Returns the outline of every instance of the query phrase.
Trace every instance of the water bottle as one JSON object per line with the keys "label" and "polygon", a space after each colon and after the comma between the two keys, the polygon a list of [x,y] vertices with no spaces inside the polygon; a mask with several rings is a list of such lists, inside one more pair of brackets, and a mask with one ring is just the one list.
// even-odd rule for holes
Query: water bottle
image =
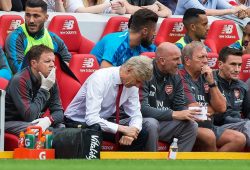
{"label": "water bottle", "polygon": [[18,143],[18,147],[20,148],[24,148],[25,143],[24,145],[25,137],[25,135],[23,131],[21,132],[20,133]]}
{"label": "water bottle", "polygon": [[30,149],[34,149],[35,145],[36,137],[35,138],[35,133],[30,129],[28,129],[25,134],[25,147]]}
{"label": "water bottle", "polygon": [[53,137],[52,132],[51,132],[48,130],[46,130],[43,134],[45,137],[46,138],[45,143],[45,148],[47,149],[51,149],[52,147]]}
{"label": "water bottle", "polygon": [[169,152],[168,159],[175,160],[177,155],[178,149],[178,144],[177,146],[178,139],[176,138],[174,138],[172,143],[169,148]]}

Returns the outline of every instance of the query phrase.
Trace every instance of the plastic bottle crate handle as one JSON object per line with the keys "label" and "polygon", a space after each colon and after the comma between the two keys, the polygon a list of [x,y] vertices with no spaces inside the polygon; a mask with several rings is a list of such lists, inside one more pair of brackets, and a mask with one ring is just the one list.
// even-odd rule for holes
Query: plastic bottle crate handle
{"label": "plastic bottle crate handle", "polygon": [[42,136],[42,128],[39,126],[28,126],[27,129],[27,131],[30,131],[32,129],[38,129],[39,133],[38,135],[38,139],[39,141]]}

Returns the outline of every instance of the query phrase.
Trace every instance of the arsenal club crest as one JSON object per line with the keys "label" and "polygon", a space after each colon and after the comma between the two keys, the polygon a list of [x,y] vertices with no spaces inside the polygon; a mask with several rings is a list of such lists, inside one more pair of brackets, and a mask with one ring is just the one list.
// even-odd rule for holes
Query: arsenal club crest
{"label": "arsenal club crest", "polygon": [[209,87],[208,83],[204,83],[204,87],[205,93],[209,93]]}
{"label": "arsenal club crest", "polygon": [[173,91],[173,85],[167,85],[166,84],[165,89],[166,94],[170,95]]}

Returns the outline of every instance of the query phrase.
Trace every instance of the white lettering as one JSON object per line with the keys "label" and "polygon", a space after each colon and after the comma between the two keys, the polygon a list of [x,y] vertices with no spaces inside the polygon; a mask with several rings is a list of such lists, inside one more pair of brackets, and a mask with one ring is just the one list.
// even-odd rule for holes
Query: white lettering
{"label": "white lettering", "polygon": [[80,69],[80,72],[91,72],[91,73],[95,71],[97,69]]}
{"label": "white lettering", "polygon": [[96,153],[97,154],[98,153],[97,148],[99,145],[100,147],[100,143],[98,139],[99,137],[100,136],[92,135],[91,136],[90,151],[88,156],[86,156],[86,159],[96,159],[97,157]]}
{"label": "white lettering", "polygon": [[76,34],[77,34],[77,31],[60,31],[60,34],[64,35],[65,34],[69,35]]}
{"label": "white lettering", "polygon": [[43,151],[39,153],[39,159],[42,160],[46,160],[46,153],[47,152]]}
{"label": "white lettering", "polygon": [[172,37],[176,37],[177,36],[178,37],[182,37],[186,35],[182,33],[169,33],[169,36]]}
{"label": "white lettering", "polygon": [[164,107],[163,102],[163,101],[156,100],[157,109],[162,110],[169,110],[169,108],[168,107]]}
{"label": "white lettering", "polygon": [[25,139],[25,147],[30,147],[30,143],[31,144],[29,139]]}

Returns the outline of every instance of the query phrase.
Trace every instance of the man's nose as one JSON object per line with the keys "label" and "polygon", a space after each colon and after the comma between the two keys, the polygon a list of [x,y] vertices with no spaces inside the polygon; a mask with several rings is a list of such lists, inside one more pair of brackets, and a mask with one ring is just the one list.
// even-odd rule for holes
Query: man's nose
{"label": "man's nose", "polygon": [[30,16],[30,20],[29,20],[32,24],[34,21],[34,17],[32,16]]}
{"label": "man's nose", "polygon": [[236,65],[235,70],[238,74],[241,70],[241,66],[240,65]]}

